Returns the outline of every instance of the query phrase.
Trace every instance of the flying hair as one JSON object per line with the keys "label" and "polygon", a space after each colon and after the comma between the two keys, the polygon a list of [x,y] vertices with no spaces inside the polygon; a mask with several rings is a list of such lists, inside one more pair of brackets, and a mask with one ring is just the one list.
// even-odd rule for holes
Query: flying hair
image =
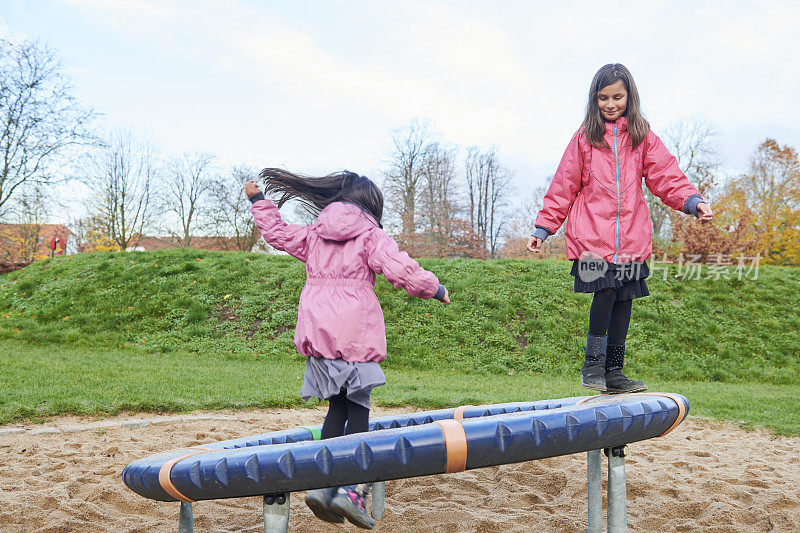
{"label": "flying hair", "polygon": [[258,176],[263,181],[266,194],[277,198],[277,206],[281,207],[287,200],[294,199],[301,203],[308,211],[316,216],[326,207],[333,202],[342,202],[353,203],[372,216],[381,228],[383,209],[383,196],[379,188],[369,179],[356,173],[345,170],[319,177],[305,176],[277,168],[264,168]]}

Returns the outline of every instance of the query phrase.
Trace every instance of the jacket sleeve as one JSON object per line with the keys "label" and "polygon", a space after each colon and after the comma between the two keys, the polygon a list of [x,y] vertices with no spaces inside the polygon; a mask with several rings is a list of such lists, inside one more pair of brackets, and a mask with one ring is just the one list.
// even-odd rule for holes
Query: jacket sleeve
{"label": "jacket sleeve", "polygon": [[651,131],[646,140],[645,152],[643,156],[643,173],[646,185],[651,192],[659,198],[663,203],[676,210],[684,212],[687,208],[687,200],[694,196],[700,196],[699,192],[688,180],[679,167],[676,158],[671,154],[657,135]]}
{"label": "jacket sleeve", "polygon": [[307,238],[311,227],[305,226],[288,224],[283,220],[277,207],[270,200],[262,199],[252,203],[251,210],[255,223],[259,228],[264,239],[267,243],[279,250],[285,251],[294,257],[306,262],[308,254]]}
{"label": "jacket sleeve", "polygon": [[546,194],[543,200],[543,206],[536,218],[535,225],[544,228],[552,234],[556,233],[563,223],[582,185],[583,161],[579,140],[580,130],[575,133],[567,147]]}
{"label": "jacket sleeve", "polygon": [[400,251],[395,241],[382,230],[374,229],[371,244],[368,250],[367,262],[370,269],[377,273],[382,273],[389,282],[396,288],[403,288],[411,296],[429,299],[437,295],[440,287],[438,278],[432,273],[423,269],[420,265],[405,252]]}

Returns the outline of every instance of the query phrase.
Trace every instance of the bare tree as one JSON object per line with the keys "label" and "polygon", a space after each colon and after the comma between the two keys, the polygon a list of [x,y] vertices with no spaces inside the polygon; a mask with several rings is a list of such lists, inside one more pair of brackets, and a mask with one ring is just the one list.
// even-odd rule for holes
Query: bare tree
{"label": "bare tree", "polygon": [[526,248],[528,239],[534,230],[536,218],[543,206],[543,202],[549,186],[554,176],[550,175],[546,179],[545,184],[535,187],[530,195],[519,200],[514,207],[513,214],[507,218],[507,222],[505,226],[503,247],[499,254],[504,257],[529,258],[539,259],[556,257],[563,254],[563,247],[562,236],[565,229],[563,225],[554,235],[547,239],[543,245],[541,253],[534,256],[528,252]]}
{"label": "bare tree", "polygon": [[511,172],[499,163],[496,147],[491,147],[485,151],[481,151],[478,147],[473,146],[468,149],[465,165],[465,174],[467,189],[470,220],[476,232],[485,244],[490,257],[496,255],[503,227],[506,221],[503,211],[511,190]]}
{"label": "bare tree", "polygon": [[91,123],[96,115],[91,109],[86,109],[79,105],[72,94],[72,87],[63,73],[62,68],[53,51],[46,46],[31,42],[15,42],[0,38],[0,217],[10,201],[25,184],[46,184],[56,179],[56,173],[66,160],[65,156],[70,148],[92,142],[93,138],[90,132]]}
{"label": "bare tree", "polygon": [[292,200],[288,201],[295,203],[293,211],[295,222],[299,224],[308,225],[312,225],[316,222],[318,215],[306,205]]}
{"label": "bare tree", "polygon": [[423,174],[426,149],[431,140],[432,134],[428,123],[413,119],[407,126],[394,130],[392,137],[393,148],[390,157],[389,167],[384,173],[384,183],[391,209],[401,220],[401,234],[412,234],[416,231],[417,203],[420,193],[420,185]]}
{"label": "bare tree", "polygon": [[421,172],[422,178],[419,202],[421,218],[421,222],[426,232],[430,234],[438,256],[446,256],[446,248],[450,235],[450,227],[457,214],[455,176],[456,154],[457,148],[449,147],[437,142],[432,142],[425,147]]}
{"label": "bare tree", "polygon": [[190,154],[185,154],[179,158],[173,158],[168,167],[168,178],[166,186],[166,210],[173,213],[177,217],[180,227],[177,232],[173,226],[167,230],[177,241],[179,245],[187,248],[191,246],[192,230],[202,216],[203,202],[205,196],[211,190],[214,155],[206,152],[198,152]]}
{"label": "bare tree", "polygon": [[232,168],[230,172],[211,183],[209,198],[210,202],[206,217],[206,225],[211,233],[217,238],[220,245],[223,249],[249,251],[259,241],[260,233],[254,222],[250,209],[251,204],[243,192],[244,184],[249,180],[256,180],[259,172],[246,166],[240,165]]}
{"label": "bare tree", "polygon": [[153,189],[159,172],[157,155],[150,141],[138,139],[129,131],[120,130],[111,134],[101,148],[90,159],[90,167],[87,185],[94,191],[95,197],[90,208],[93,216],[97,216],[104,226],[108,236],[122,251],[137,245],[145,229],[149,227],[153,215],[152,210]]}
{"label": "bare tree", "polygon": [[[679,119],[671,123],[665,130],[663,135],[665,144],[670,151],[676,158],[679,166],[690,181],[705,195],[709,194],[715,185],[714,178],[720,163],[718,146],[719,132],[717,125],[699,116],[688,118]],[[644,192],[653,223],[653,234],[657,239],[664,240],[668,239],[670,228],[670,209],[648,190]]]}

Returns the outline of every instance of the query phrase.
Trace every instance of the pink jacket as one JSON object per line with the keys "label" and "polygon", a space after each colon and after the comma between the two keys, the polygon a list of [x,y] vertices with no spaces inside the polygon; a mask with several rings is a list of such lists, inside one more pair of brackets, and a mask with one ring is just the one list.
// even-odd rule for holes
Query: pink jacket
{"label": "pink jacket", "polygon": [[439,289],[439,282],[435,275],[423,269],[406,253],[399,250],[397,244],[380,228],[372,217],[354,204],[336,202],[327,206],[312,226],[290,225],[283,221],[277,208],[269,200],[257,200],[251,207],[252,214],[266,242],[306,263],[307,280],[300,297],[294,344],[302,355],[334,359],[341,358],[349,362],[383,361],[387,354],[384,320],[379,302],[374,292],[376,274],[381,273],[396,288],[403,288],[412,296],[431,299]]}
{"label": "pink jacket", "polygon": [[599,149],[590,145],[582,129],[575,133],[566,150],[550,185],[535,223],[552,234],[558,230],[569,213],[565,236],[566,252],[568,259],[578,259],[587,251],[615,264],[646,260],[652,254],[652,232],[650,215],[642,190],[642,176],[648,189],[672,209],[696,212],[696,205],[703,198],[679,168],[677,162],[658,137],[651,130],[643,142],[633,151],[627,128],[627,118],[621,117],[615,122],[607,122],[605,140],[612,149]]}

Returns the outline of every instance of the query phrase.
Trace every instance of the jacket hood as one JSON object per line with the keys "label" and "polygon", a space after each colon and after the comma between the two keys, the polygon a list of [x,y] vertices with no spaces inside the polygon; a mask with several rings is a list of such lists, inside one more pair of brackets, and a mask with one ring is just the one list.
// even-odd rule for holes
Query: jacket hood
{"label": "jacket hood", "polygon": [[339,202],[335,202],[328,205],[320,214],[314,226],[316,233],[326,240],[339,241],[349,240],[369,230],[378,226],[374,218],[363,210],[357,204]]}

